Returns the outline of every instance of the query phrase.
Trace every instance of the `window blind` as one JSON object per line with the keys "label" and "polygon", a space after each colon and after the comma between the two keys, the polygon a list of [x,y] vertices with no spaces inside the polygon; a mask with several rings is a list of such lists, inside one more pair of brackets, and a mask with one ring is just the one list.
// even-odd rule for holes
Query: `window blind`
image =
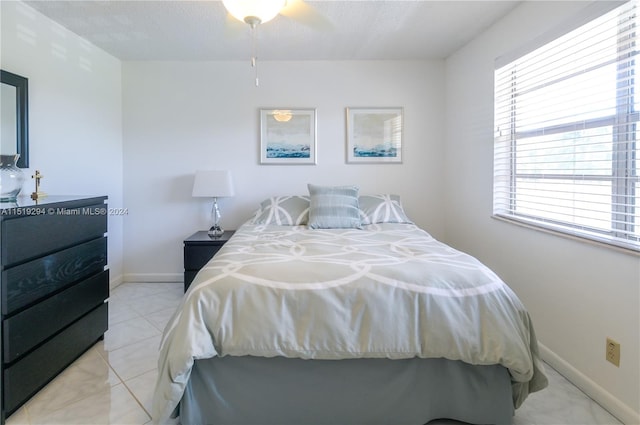
{"label": "window blind", "polygon": [[640,206],[637,201],[640,190],[637,126],[639,119],[640,100],[635,93],[637,62],[637,1],[633,0],[495,70],[494,210],[494,215],[541,227],[640,251]]}

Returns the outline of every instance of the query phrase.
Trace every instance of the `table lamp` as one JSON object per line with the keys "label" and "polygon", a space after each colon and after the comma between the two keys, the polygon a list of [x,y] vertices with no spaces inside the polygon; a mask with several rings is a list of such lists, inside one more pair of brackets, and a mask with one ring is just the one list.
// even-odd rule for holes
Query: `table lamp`
{"label": "table lamp", "polygon": [[217,203],[217,197],[234,197],[234,189],[230,171],[226,170],[197,170],[195,176],[192,194],[193,197],[213,197],[213,204],[212,211],[213,225],[208,232],[209,236],[214,237],[220,237],[225,231],[219,226],[221,215]]}

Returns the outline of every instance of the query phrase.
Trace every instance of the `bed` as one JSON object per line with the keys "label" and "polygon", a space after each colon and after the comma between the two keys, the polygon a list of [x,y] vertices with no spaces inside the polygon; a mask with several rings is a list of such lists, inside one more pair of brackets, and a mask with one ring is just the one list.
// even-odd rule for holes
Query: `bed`
{"label": "bed", "polygon": [[530,316],[518,298],[498,276],[477,260],[438,241],[407,219],[397,195],[360,196],[354,186],[328,187],[309,185],[310,196],[278,196],[263,201],[253,218],[248,220],[197,275],[165,330],[161,344],[153,406],[154,421],[161,423],[179,415],[181,424],[298,425],[325,424],[424,424],[434,419],[445,418],[472,423],[511,423],[514,412],[531,393],[543,389],[547,384]]}

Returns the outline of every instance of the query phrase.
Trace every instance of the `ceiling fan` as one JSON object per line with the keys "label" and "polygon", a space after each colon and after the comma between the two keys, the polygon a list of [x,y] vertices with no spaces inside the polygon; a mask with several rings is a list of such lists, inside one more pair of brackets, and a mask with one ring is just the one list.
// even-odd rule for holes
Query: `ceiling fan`
{"label": "ceiling fan", "polygon": [[234,18],[255,28],[259,24],[268,22],[274,18],[279,14],[292,19],[316,29],[328,29],[331,25],[330,21],[303,0],[222,0],[223,4],[227,10]]}
{"label": "ceiling fan", "polygon": [[234,18],[249,25],[251,30],[252,40],[252,49],[251,64],[255,69],[255,85],[259,86],[257,66],[256,43],[256,34],[258,26],[267,22],[273,19],[280,14],[287,17],[318,30],[324,30],[329,29],[332,25],[328,19],[302,0],[222,0],[223,5]]}

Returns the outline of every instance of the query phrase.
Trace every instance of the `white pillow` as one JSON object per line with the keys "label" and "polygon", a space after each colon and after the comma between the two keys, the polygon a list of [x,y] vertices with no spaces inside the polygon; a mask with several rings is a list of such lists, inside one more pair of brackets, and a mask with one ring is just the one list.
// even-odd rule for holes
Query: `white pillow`
{"label": "white pillow", "polygon": [[361,195],[358,201],[361,214],[361,218],[362,224],[389,223],[408,223],[413,224],[404,211],[398,195],[388,194],[382,194],[378,195]]}
{"label": "white pillow", "polygon": [[266,199],[260,205],[260,209],[252,221],[253,224],[276,225],[284,225],[288,226],[299,225],[305,225],[308,221],[310,200],[309,196],[301,195],[303,196],[277,196]]}

